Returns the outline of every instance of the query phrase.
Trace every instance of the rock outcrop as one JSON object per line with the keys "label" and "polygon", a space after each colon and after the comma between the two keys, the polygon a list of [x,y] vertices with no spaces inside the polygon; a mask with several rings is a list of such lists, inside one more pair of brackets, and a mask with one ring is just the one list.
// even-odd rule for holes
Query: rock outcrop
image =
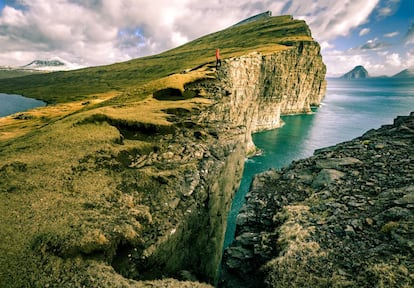
{"label": "rock outcrop", "polygon": [[235,242],[225,251],[223,287],[412,287],[414,283],[414,240],[414,112],[409,116],[400,116],[390,125],[386,125],[377,130],[371,130],[356,139],[316,151],[313,157],[297,161],[280,171],[271,170],[256,176],[246,197],[246,202],[238,216]]}
{"label": "rock outcrop", "polygon": [[355,67],[352,70],[346,73],[342,76],[341,75],[340,79],[345,79],[349,80],[356,79],[365,79],[369,77],[368,72],[363,66],[360,65]]}
{"label": "rock outcrop", "polygon": [[[291,31],[287,27],[284,33],[293,36],[265,52],[249,52],[242,56],[223,59],[223,64],[217,72],[209,63],[189,72],[170,76],[175,79],[196,73],[204,76],[187,82],[182,90],[172,87],[164,87],[156,92],[150,85],[140,89],[154,96],[136,102],[131,91],[95,107],[87,107],[81,112],[72,114],[16,141],[3,144],[0,150],[0,202],[6,226],[12,228],[0,231],[2,250],[10,252],[6,258],[0,258],[0,278],[11,287],[165,287],[189,287],[170,278],[191,281],[216,282],[221,255],[227,216],[233,195],[239,184],[246,155],[256,152],[250,133],[281,126],[279,115],[310,112],[310,105],[318,105],[325,92],[325,66],[322,61],[319,45],[310,38],[310,32],[305,22],[286,19],[287,23],[300,30]],[[157,118],[150,123],[137,121],[137,115],[146,111]],[[167,79],[161,79],[161,83],[169,83]],[[159,111],[152,107],[165,107]]]}
{"label": "rock outcrop", "polygon": [[[277,128],[282,125],[280,115],[311,112],[311,105],[319,105],[325,92],[326,84],[324,77],[326,69],[321,59],[319,45],[314,42],[302,42],[281,52],[265,55],[256,52],[239,57],[225,60],[225,65],[218,73],[219,83],[214,83],[206,92],[211,95],[218,94],[213,91],[220,87],[222,95],[215,95],[217,102],[215,116],[210,115],[205,117],[205,122],[218,121],[236,127],[243,127],[245,130],[247,150],[248,154],[254,153],[255,147],[251,137],[252,133]],[[293,68],[292,63],[297,63]]]}

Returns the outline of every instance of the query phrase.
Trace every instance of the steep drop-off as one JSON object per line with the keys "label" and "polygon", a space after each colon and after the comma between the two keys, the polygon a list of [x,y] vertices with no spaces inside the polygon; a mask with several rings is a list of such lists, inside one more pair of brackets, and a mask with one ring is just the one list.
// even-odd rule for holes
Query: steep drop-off
{"label": "steep drop-off", "polygon": [[[262,33],[267,33],[272,23],[284,37],[265,47],[239,49],[235,55],[224,58],[222,67],[217,71],[208,63],[192,70],[162,78],[141,86],[135,86],[109,100],[100,103],[84,102],[82,109],[60,118],[42,119],[46,124],[24,136],[0,143],[0,207],[3,217],[0,232],[0,278],[4,287],[142,287],[150,285],[154,287],[189,287],[204,286],[193,281],[214,283],[217,279],[217,269],[220,262],[227,215],[233,195],[239,184],[245,156],[256,151],[250,137],[252,132],[279,127],[281,114],[309,112],[310,106],[319,104],[325,90],[325,71],[318,45],[310,36],[310,31],[304,22],[285,17],[275,17],[237,29],[264,27]],[[9,117],[14,121],[33,121],[37,116],[28,112],[22,117]]]}
{"label": "steep drop-off", "polygon": [[392,125],[385,125],[379,129],[369,131],[359,138],[330,147],[318,150],[310,158],[296,161],[282,170],[270,170],[256,176],[246,197],[246,202],[237,218],[236,240],[224,253],[224,277],[221,287],[413,287],[414,283],[414,224],[414,112],[409,116],[399,116]]}

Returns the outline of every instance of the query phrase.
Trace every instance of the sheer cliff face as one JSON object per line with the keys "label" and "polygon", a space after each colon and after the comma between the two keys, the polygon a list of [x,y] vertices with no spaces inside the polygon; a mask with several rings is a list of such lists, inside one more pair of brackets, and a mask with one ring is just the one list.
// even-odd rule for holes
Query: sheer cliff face
{"label": "sheer cliff face", "polygon": [[219,84],[223,96],[219,97],[219,101],[216,105],[216,118],[228,122],[233,126],[246,128],[245,134],[248,153],[254,152],[255,148],[250,135],[255,132],[277,128],[282,125],[280,115],[303,113],[310,112],[311,105],[318,105],[324,95],[326,87],[325,75],[326,69],[321,57],[319,45],[315,42],[300,42],[281,51],[268,54],[254,53],[226,60],[224,66],[218,73]]}

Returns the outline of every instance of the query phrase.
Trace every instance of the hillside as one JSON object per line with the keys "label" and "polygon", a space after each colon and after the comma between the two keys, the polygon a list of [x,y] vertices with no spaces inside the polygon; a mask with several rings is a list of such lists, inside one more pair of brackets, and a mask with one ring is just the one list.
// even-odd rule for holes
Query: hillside
{"label": "hillside", "polygon": [[51,103],[61,103],[84,99],[93,94],[114,91],[123,92],[153,80],[157,79],[214,61],[214,52],[217,47],[221,50],[222,57],[227,58],[245,54],[251,51],[259,51],[266,52],[283,49],[298,40],[311,41],[310,31],[303,21],[296,20],[292,21],[290,16],[281,16],[266,19],[235,27],[231,27],[222,31],[210,34],[179,47],[160,54],[111,65],[88,68],[73,71],[31,76],[9,80],[0,80],[0,92],[5,93],[13,93],[35,98]]}
{"label": "hillside", "polygon": [[[310,106],[319,104],[326,90],[325,67],[322,61],[319,44],[312,39],[307,24],[286,15],[259,20],[211,34],[161,54],[107,66],[0,80],[0,91],[18,93],[57,103],[0,119],[0,209],[2,213],[0,224],[0,287],[208,287],[217,281],[227,216],[233,196],[239,185],[246,156],[256,152],[251,136],[255,132],[282,126],[280,115],[311,112]],[[213,63],[216,46],[222,50],[223,65],[217,71]]]}
{"label": "hillside", "polygon": [[6,79],[10,78],[19,77],[25,76],[32,75],[35,73],[41,73],[43,72],[23,69],[19,69],[8,67],[0,67],[0,79]]}
{"label": "hillside", "polygon": [[396,74],[391,77],[393,78],[414,78],[414,69],[405,69]]}

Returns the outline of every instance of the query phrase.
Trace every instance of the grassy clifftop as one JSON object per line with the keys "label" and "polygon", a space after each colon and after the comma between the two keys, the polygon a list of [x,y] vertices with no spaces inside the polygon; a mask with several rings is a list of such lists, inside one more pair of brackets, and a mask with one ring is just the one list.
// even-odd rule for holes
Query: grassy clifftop
{"label": "grassy clifftop", "polygon": [[[219,46],[223,58],[239,56],[255,51],[265,53],[290,52],[291,46],[300,51],[299,42],[313,41],[307,24],[282,15],[227,29],[201,38],[161,54],[111,65],[68,72],[53,73],[0,80],[0,91],[35,97],[55,104],[0,119],[0,208],[2,212],[0,224],[0,287],[150,287],[166,287],[166,281],[146,283],[131,280],[155,280],[166,276],[189,280],[188,271],[196,272],[200,280],[212,281],[215,271],[212,244],[219,246],[219,232],[213,233],[224,223],[223,208],[231,200],[222,200],[235,190],[244,158],[242,127],[230,132],[228,125],[220,125],[220,118],[211,119],[210,127],[199,115],[208,115],[216,98],[202,84],[210,83],[210,89],[221,93],[221,86],[214,90],[225,67],[217,74],[214,68],[214,49]],[[202,287],[181,283],[167,287]],[[210,226],[211,234],[199,230]],[[216,111],[223,111],[228,108],[223,105]],[[227,175],[239,175],[232,179]]]}
{"label": "grassy clifftop", "polygon": [[235,56],[251,51],[273,51],[279,49],[284,49],[294,41],[299,40],[308,41],[312,40],[309,29],[304,21],[294,20],[289,16],[280,16],[272,17],[243,25],[230,27],[226,29],[200,38],[176,48],[160,54],[105,66],[94,67],[67,72],[59,72],[8,79],[0,79],[0,91],[4,93],[14,93],[44,100],[50,103],[60,103],[69,102],[86,98],[93,94],[115,91],[125,91],[132,87],[139,86],[150,81],[210,62],[214,61],[214,48],[220,48],[223,58]]}

